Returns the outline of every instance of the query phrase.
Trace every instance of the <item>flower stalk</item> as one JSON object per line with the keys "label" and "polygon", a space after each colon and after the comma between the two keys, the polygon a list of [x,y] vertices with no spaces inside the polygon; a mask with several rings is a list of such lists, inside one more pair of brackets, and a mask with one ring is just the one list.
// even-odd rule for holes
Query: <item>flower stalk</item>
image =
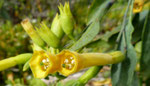
{"label": "flower stalk", "polygon": [[16,65],[23,64],[29,60],[32,56],[32,54],[28,53],[24,54],[21,54],[14,57],[9,57],[11,58],[5,59],[0,61],[0,71],[2,71],[11,67],[12,67]]}
{"label": "flower stalk", "polygon": [[99,73],[100,69],[102,69],[102,66],[96,66],[92,67],[81,76],[78,80],[79,83],[76,83],[80,86],[84,86],[88,81],[94,77]]}

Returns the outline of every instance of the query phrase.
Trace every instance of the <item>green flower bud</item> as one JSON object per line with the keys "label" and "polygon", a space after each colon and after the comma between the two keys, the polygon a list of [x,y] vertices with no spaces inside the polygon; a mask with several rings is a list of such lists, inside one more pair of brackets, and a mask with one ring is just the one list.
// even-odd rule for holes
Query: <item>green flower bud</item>
{"label": "green flower bud", "polygon": [[75,23],[71,12],[70,9],[69,3],[65,3],[64,8],[61,3],[59,7],[58,6],[60,13],[60,19],[61,25],[63,29],[63,30],[65,33],[66,34],[72,39],[73,39],[72,32],[73,34],[74,23]]}
{"label": "green flower bud", "polygon": [[39,26],[41,26],[39,30],[36,26],[36,28],[37,32],[44,41],[50,46],[54,48],[58,48],[60,41],[58,37],[51,31],[52,30],[48,28],[44,22]]}
{"label": "green flower bud", "polygon": [[26,19],[22,21],[21,24],[22,25],[24,29],[33,41],[34,43],[41,47],[44,47],[45,45],[44,41],[43,41],[34,29],[32,25],[29,20],[30,19]]}
{"label": "green flower bud", "polygon": [[55,18],[53,20],[51,28],[52,32],[60,39],[63,37],[64,33],[60,24],[60,19],[58,14],[56,14]]}

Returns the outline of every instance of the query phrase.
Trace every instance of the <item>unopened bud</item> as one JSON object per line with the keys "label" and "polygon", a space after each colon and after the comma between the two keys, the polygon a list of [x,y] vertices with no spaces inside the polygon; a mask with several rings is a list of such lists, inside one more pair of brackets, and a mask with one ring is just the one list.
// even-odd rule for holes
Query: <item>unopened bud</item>
{"label": "unopened bud", "polygon": [[47,26],[44,22],[42,23],[40,28],[36,28],[37,33],[38,33],[43,40],[50,46],[54,48],[58,48],[60,40],[59,39],[51,30],[51,29],[47,27]]}
{"label": "unopened bud", "polygon": [[63,29],[63,30],[65,33],[66,34],[72,39],[73,39],[72,32],[73,34],[74,23],[75,23],[71,12],[70,9],[69,3],[65,3],[64,8],[61,3],[59,7],[58,6],[60,13],[60,19],[61,25]]}
{"label": "unopened bud", "polygon": [[60,19],[58,14],[56,14],[55,18],[53,20],[51,28],[52,32],[60,39],[63,37],[64,33],[60,24]]}

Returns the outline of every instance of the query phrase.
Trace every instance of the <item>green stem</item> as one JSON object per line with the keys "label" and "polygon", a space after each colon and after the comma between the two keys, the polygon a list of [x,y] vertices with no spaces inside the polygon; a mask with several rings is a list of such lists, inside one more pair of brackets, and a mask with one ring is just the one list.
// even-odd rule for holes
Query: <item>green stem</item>
{"label": "green stem", "polygon": [[19,64],[24,64],[25,62],[29,60],[32,55],[33,54],[27,53],[25,54],[21,54],[14,57],[9,57],[11,58],[5,59],[0,61],[0,71],[4,70]]}
{"label": "green stem", "polygon": [[95,66],[93,67],[92,67],[81,76],[78,80],[79,81],[78,85],[76,86],[80,85],[78,86],[82,86],[85,85],[88,81],[94,77],[99,73],[100,69],[102,69],[102,66]]}
{"label": "green stem", "polygon": [[118,43],[125,28],[127,21],[126,20],[127,16],[130,6],[130,5],[132,2],[132,0],[129,0],[126,12],[125,13],[123,20],[123,24],[120,32],[117,38],[117,43]]}

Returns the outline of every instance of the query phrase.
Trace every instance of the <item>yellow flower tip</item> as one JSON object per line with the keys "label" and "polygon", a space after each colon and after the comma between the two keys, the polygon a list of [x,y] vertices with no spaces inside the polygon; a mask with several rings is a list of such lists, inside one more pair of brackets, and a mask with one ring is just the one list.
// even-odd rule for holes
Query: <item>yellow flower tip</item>
{"label": "yellow flower tip", "polygon": [[133,8],[133,13],[137,13],[141,12],[143,8],[144,0],[135,0]]}
{"label": "yellow flower tip", "polygon": [[60,59],[61,57],[61,69],[59,71],[62,75],[67,76],[76,72],[80,69],[78,63],[79,65],[79,63],[78,59],[79,61],[78,57],[79,57],[75,52],[67,51],[69,50],[65,50],[63,51],[57,55]]}
{"label": "yellow flower tip", "polygon": [[28,32],[29,32],[33,31],[33,27],[32,24],[31,24],[29,19],[27,18],[28,19],[24,19],[21,23],[21,24],[27,33]]}
{"label": "yellow flower tip", "polygon": [[125,56],[124,55],[121,51],[117,51],[109,53],[112,57],[113,61],[112,64],[117,63],[118,63],[124,60]]}
{"label": "yellow flower tip", "polygon": [[[34,53],[29,63],[31,69],[35,78],[45,78],[49,73],[53,73],[57,71],[58,70],[59,64],[57,59],[54,59],[57,57],[55,55],[49,54],[48,54],[44,51],[34,51]],[[56,67],[57,65],[58,67]]]}
{"label": "yellow flower tip", "polygon": [[25,19],[21,22],[21,24],[25,24],[25,23],[29,22],[29,19],[27,18]]}

